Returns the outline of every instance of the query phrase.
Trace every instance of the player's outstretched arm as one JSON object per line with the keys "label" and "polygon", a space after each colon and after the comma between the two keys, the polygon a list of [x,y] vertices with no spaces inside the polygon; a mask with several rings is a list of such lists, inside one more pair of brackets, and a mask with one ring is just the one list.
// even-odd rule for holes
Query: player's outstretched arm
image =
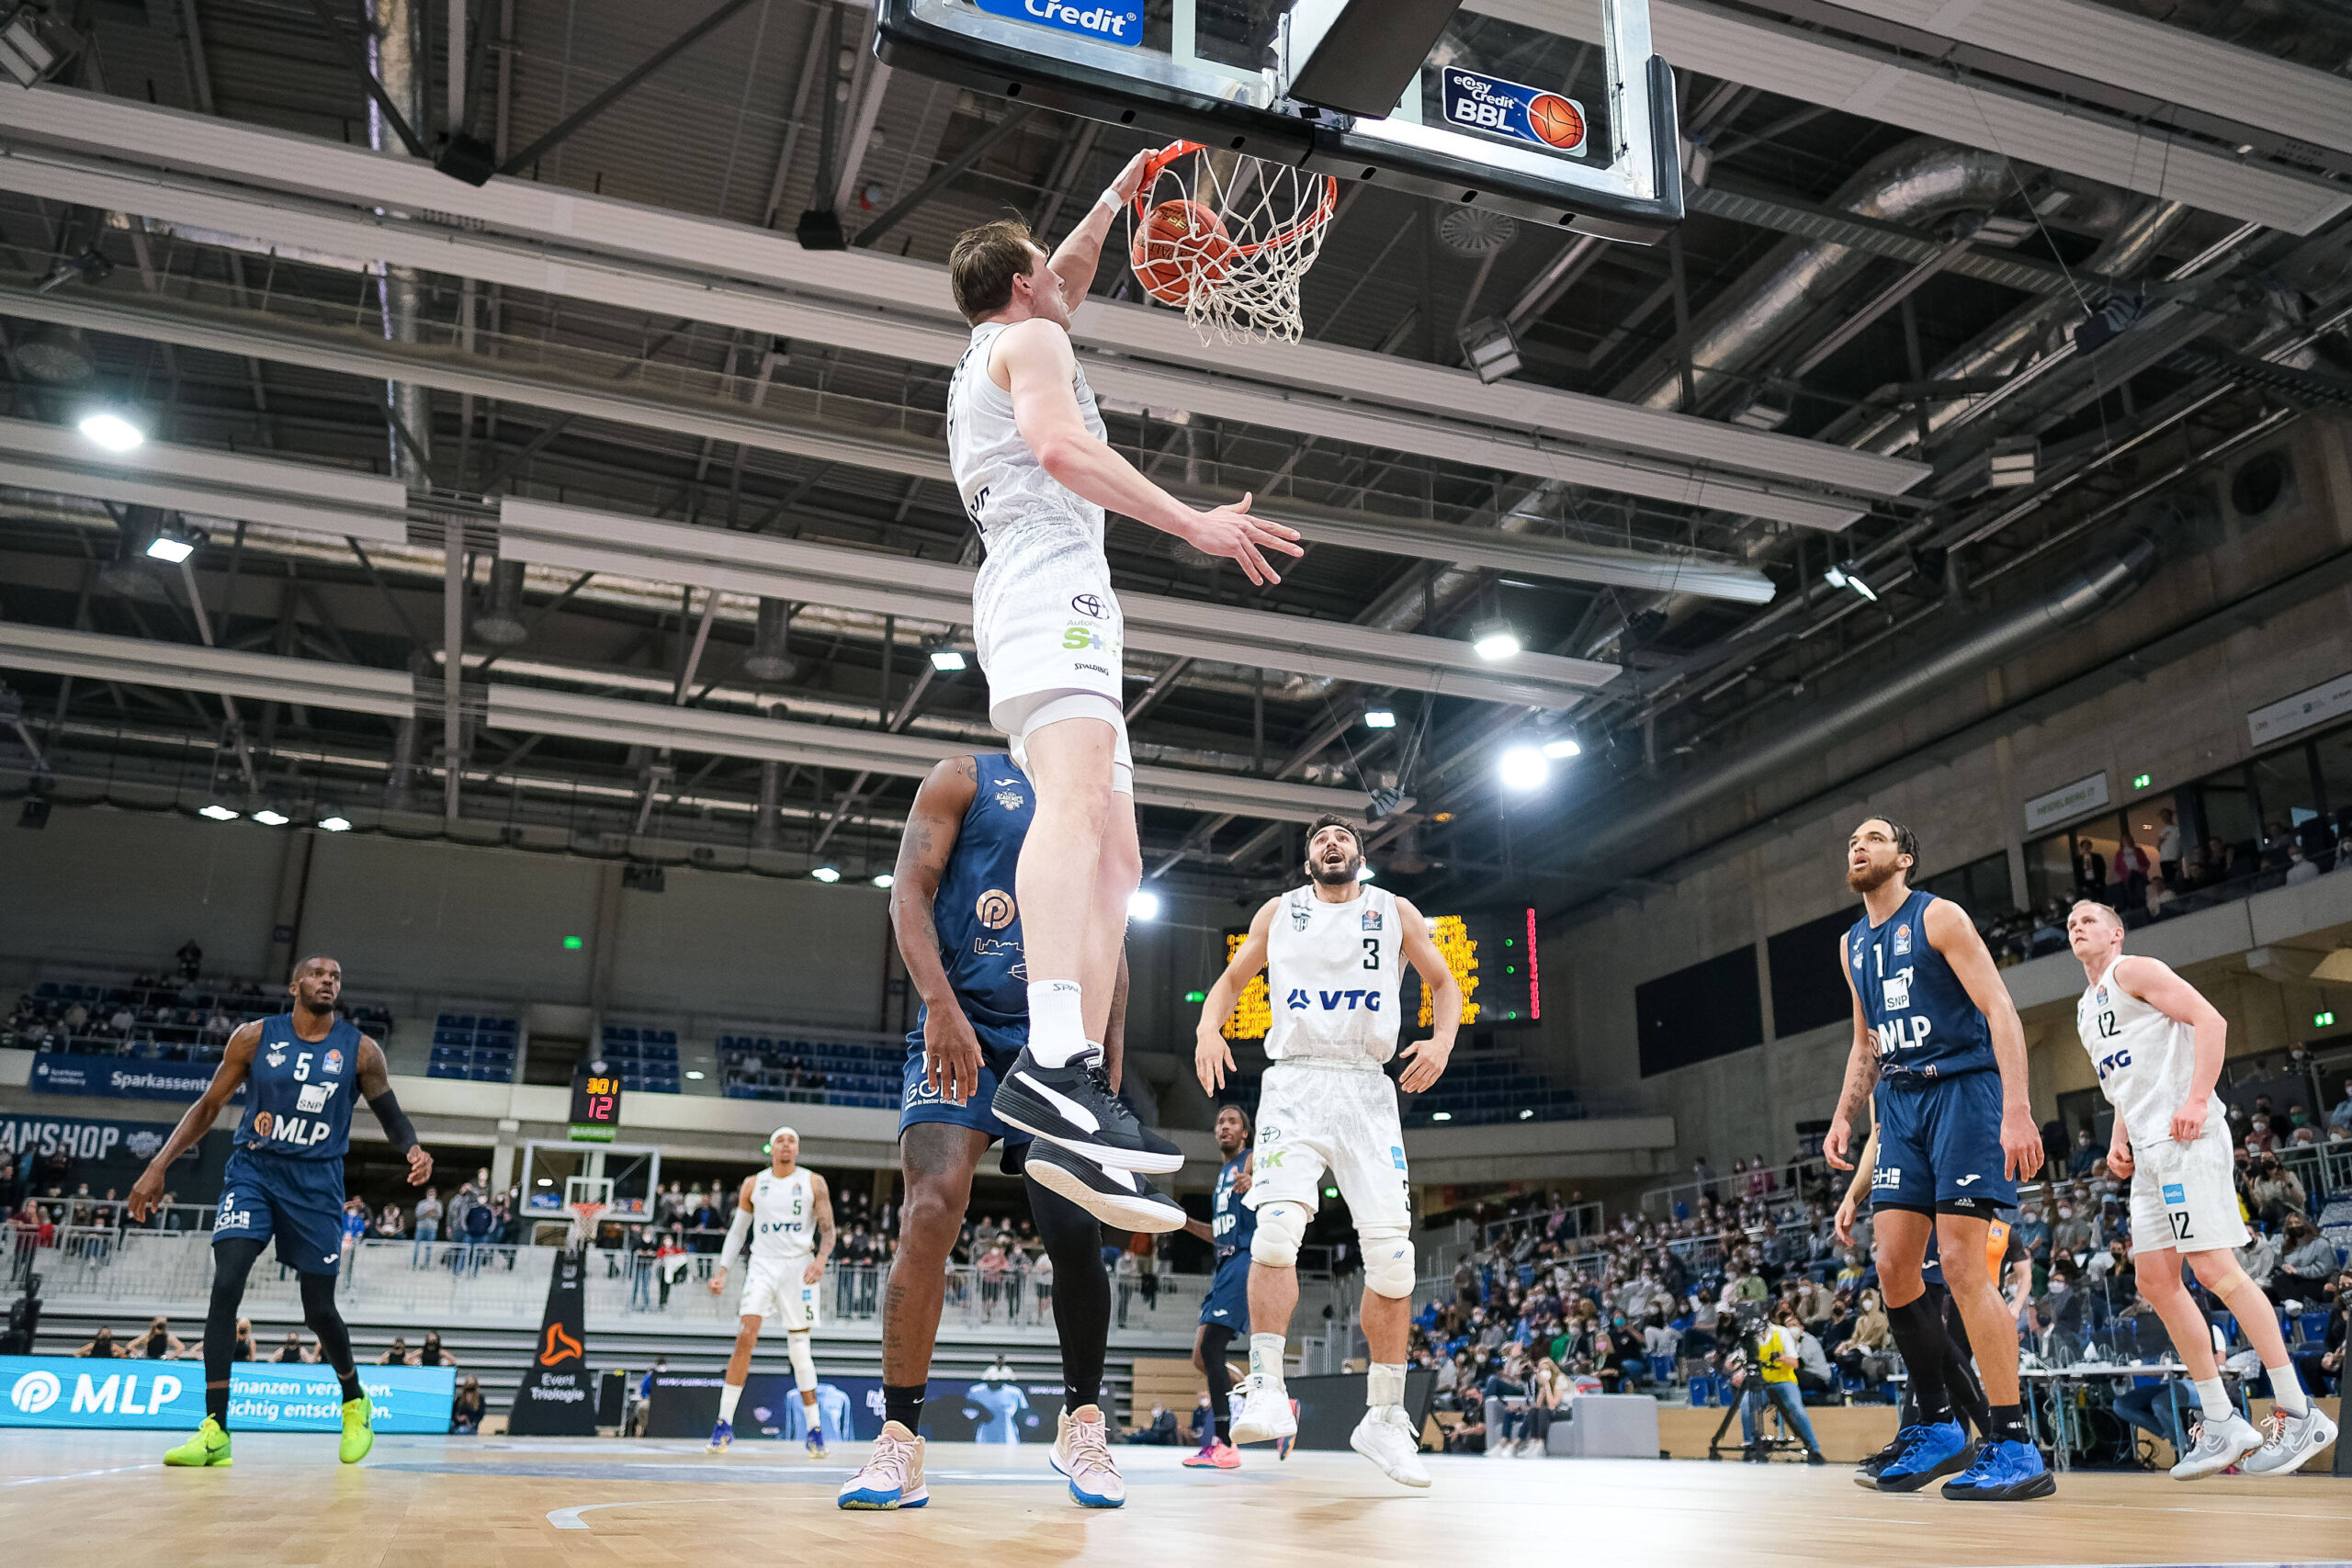
{"label": "player's outstretched arm", "polygon": [[820,1174],[810,1171],[810,1185],[818,1237],[815,1252],[804,1271],[804,1284],[815,1284],[819,1282],[834,1247],[836,1228],[828,1183]]}
{"label": "player's outstretched arm", "polygon": [[1929,903],[1923,922],[1928,941],[1944,958],[1985,1020],[2001,1082],[2003,1104],[2000,1136],[2007,1174],[2015,1179],[2030,1179],[2044,1160],[2042,1144],[2031,1112],[2023,1029],[2014,1003],[1980,934],[1959,905],[1938,897]]}
{"label": "player's outstretched arm", "polygon": [[1851,1132],[1859,1122],[1880,1075],[1875,1036],[1868,1022],[1852,977],[1851,965],[1846,944],[1851,934],[1840,943],[1840,967],[1853,1000],[1854,1036],[1838,1107],[1824,1141],[1824,1156],[1830,1167],[1839,1169],[1857,1168],[1851,1155]]}
{"label": "player's outstretched arm", "polygon": [[[2194,1143],[2202,1134],[2226,1049],[2227,1021],[2202,994],[2159,959],[2136,955],[2124,958],[2115,973],[2123,989],[2193,1030],[2194,1054],[2191,1078],[2183,1102],[2172,1116],[2171,1135],[2177,1144]],[[2119,1136],[2123,1123],[2117,1118]]]}
{"label": "player's outstretched arm", "polygon": [[423,1148],[412,1123],[399,1106],[389,1081],[388,1062],[379,1043],[363,1035],[357,1055],[356,1077],[361,1092],[396,1153],[405,1156],[410,1186],[422,1186],[429,1180],[434,1165],[429,1152]]}
{"label": "player's outstretched arm", "polygon": [[1463,1012],[1463,998],[1458,981],[1430,935],[1425,917],[1408,900],[1399,897],[1395,900],[1399,919],[1403,955],[1419,975],[1431,996],[1432,1035],[1407,1046],[1401,1054],[1411,1061],[1400,1077],[1399,1088],[1409,1093],[1424,1092],[1439,1079],[1450,1060]]}
{"label": "player's outstretched arm", "polygon": [[1185,540],[1206,554],[1236,560],[1253,583],[1265,584],[1281,581],[1262,552],[1303,555],[1295,529],[1250,517],[1248,494],[1238,502],[1201,512],[1178,502],[1085,427],[1074,391],[1075,360],[1066,331],[1047,319],[1031,318],[1010,327],[999,339],[991,359],[991,375],[1001,370],[1013,406],[1017,431],[1051,478],[1088,501]]}
{"label": "player's outstretched arm", "polygon": [[890,910],[898,948],[912,986],[924,1005],[926,1087],[961,1106],[977,1091],[982,1062],[978,1042],[956,997],[943,962],[934,915],[936,894],[978,785],[976,761],[968,755],[943,759],[920,785],[901,838],[891,886]]}
{"label": "player's outstretched arm", "polygon": [[203,1093],[188,1107],[168,1138],[130,1189],[127,1203],[133,1221],[144,1223],[163,1195],[170,1166],[210,1131],[220,1114],[249,1076],[261,1034],[262,1025],[257,1020],[243,1025],[232,1034],[225,1046],[222,1059]]}
{"label": "player's outstretched arm", "polygon": [[1196,1027],[1195,1073],[1205,1093],[1215,1095],[1222,1089],[1227,1076],[1236,1069],[1231,1052],[1222,1034],[1223,1022],[1230,1017],[1243,987],[1266,964],[1269,932],[1280,898],[1268,900],[1254,916],[1247,938],[1208,992]]}
{"label": "player's outstretched arm", "polygon": [[1137,152],[1047,261],[1047,265],[1061,279],[1064,294],[1073,313],[1088,300],[1098,268],[1101,251],[1125,207],[1134,198],[1150,152]]}

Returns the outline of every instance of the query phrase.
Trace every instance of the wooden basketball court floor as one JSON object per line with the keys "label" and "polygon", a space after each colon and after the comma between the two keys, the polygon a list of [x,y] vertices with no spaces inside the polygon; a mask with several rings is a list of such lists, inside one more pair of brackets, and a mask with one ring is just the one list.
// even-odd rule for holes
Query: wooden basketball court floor
{"label": "wooden basketball court floor", "polygon": [[702,1568],[731,1562],[896,1568],[1026,1568],[1086,1561],[1153,1568],[1180,1563],[1481,1568],[1576,1560],[1659,1565],[1948,1565],[2337,1563],[2352,1558],[2352,1483],[2324,1475],[2177,1483],[2161,1476],[2073,1472],[2053,1499],[2000,1506],[1862,1492],[1844,1467],[1661,1461],[1432,1458],[1426,1494],[1396,1487],[1352,1453],[1247,1454],[1238,1472],[1183,1471],[1177,1449],[1121,1449],[1131,1495],[1123,1511],[1081,1511],[1046,1468],[1043,1449],[941,1445],[930,1450],[931,1506],[900,1514],[843,1514],[831,1500],[863,1449],[841,1448],[822,1463],[773,1443],[748,1442],[716,1459],[688,1442],[383,1437],[362,1466],[338,1466],[331,1436],[240,1432],[232,1469],[166,1472],[158,1461],[170,1434],[15,1430],[0,1435],[0,1538],[7,1568],[120,1562],[238,1565],[384,1564],[405,1568]]}

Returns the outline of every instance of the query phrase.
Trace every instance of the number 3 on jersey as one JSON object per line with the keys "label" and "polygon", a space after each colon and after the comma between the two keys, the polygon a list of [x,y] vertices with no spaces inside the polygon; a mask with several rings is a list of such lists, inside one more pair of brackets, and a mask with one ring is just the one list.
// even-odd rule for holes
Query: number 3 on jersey
{"label": "number 3 on jersey", "polygon": [[1376,937],[1365,937],[1361,940],[1365,953],[1362,967],[1368,971],[1377,971],[1380,967],[1380,939]]}

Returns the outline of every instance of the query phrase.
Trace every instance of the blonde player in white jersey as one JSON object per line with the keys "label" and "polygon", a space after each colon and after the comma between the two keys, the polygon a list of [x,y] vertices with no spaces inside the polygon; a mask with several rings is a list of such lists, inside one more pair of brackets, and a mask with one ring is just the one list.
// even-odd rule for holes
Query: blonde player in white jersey
{"label": "blonde player in white jersey", "polygon": [[1303,553],[1293,530],[1249,517],[1250,500],[1201,512],[1174,500],[1114,451],[1070,345],[1068,322],[1089,291],[1104,239],[1140,181],[1145,156],[1137,154],[1050,257],[1017,221],[992,222],[958,236],[948,262],[955,300],[974,332],[948,390],[947,435],[952,473],[987,550],[975,587],[974,633],[989,688],[989,721],[1011,738],[1010,754],[1035,786],[1035,817],[1016,865],[1027,971],[1029,1045],[1000,1082],[991,1107],[999,1120],[1125,1171],[1166,1173],[1181,1168],[1183,1156],[1171,1142],[1144,1130],[1112,1091],[1101,1062],[1128,904],[1141,874],[1122,683],[1123,620],[1102,547],[1107,509],[1239,563],[1253,584],[1278,581],[1263,552]]}
{"label": "blonde player in white jersey", "polygon": [[1427,1487],[1416,1427],[1403,1409],[1410,1298],[1416,1276],[1407,1166],[1396,1091],[1380,1068],[1396,1052],[1401,958],[1414,966],[1431,993],[1433,1034],[1406,1047],[1402,1089],[1418,1094],[1435,1083],[1447,1065],[1462,1015],[1462,992],[1412,904],[1358,878],[1364,861],[1356,828],[1329,816],[1310,828],[1306,865],[1311,882],[1261,906],[1244,942],[1207,996],[1196,1032],[1195,1068],[1204,1090],[1216,1095],[1235,1063],[1220,1031],[1244,984],[1266,967],[1272,1014],[1250,1192],[1243,1200],[1258,1216],[1248,1285],[1250,1323],[1250,1371],[1243,1411],[1231,1428],[1234,1443],[1281,1441],[1297,1429],[1283,1379],[1287,1326],[1297,1302],[1296,1257],[1329,1168],[1353,1218],[1364,1265],[1362,1324],[1371,1355],[1365,1414],[1350,1444],[1402,1485]]}
{"label": "blonde player in white jersey", "polygon": [[748,1377],[750,1363],[765,1321],[779,1319],[786,1332],[787,1354],[806,1416],[808,1450],[813,1458],[826,1457],[809,1337],[818,1321],[818,1287],[836,1237],[828,1186],[821,1175],[797,1167],[799,1139],[794,1128],[775,1128],[764,1148],[771,1157],[770,1168],[744,1179],[709,1290],[716,1296],[723,1292],[732,1262],[749,1239],[751,1252],[741,1300],[740,1331],[724,1377],[718,1418],[707,1450],[717,1454],[730,1447],[734,1438],[732,1419]]}
{"label": "blonde player in white jersey", "polygon": [[[2077,1010],[2077,1032],[2116,1114],[2108,1158],[2109,1171],[2130,1180],[2132,1247],[2140,1292],[2157,1311],[2196,1386],[2202,1416],[2192,1443],[2170,1473],[2190,1481],[2239,1465],[2245,1473],[2290,1472],[2335,1438],[2336,1426],[2305,1396],[2289,1355],[2272,1303],[2239,1266],[2233,1252],[2249,1239],[2233,1186],[2233,1157],[2225,1109],[2214,1090],[2225,1051],[2226,1021],[2203,996],[2159,959],[2124,955],[2125,929],[2115,909],[2087,899],[2074,904],[2067,923],[2069,941],[2089,983]],[[2238,1415],[2224,1391],[2207,1322],[2180,1279],[2183,1258],[2203,1285],[2228,1306],[2266,1367],[2276,1404],[2267,1437]]]}

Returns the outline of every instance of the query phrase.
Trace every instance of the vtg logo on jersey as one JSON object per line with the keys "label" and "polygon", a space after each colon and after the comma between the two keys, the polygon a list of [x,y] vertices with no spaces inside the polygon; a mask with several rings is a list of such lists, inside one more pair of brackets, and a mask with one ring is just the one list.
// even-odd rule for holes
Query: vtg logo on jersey
{"label": "vtg logo on jersey", "polygon": [[1354,1012],[1360,1004],[1364,1011],[1376,1013],[1380,1010],[1381,992],[1377,990],[1353,989],[1340,990],[1319,990],[1311,996],[1306,989],[1295,987],[1289,992],[1285,1006],[1293,1010],[1306,1010],[1319,1001],[1321,1008],[1328,1011],[1346,1010]]}
{"label": "vtg logo on jersey", "polygon": [[1383,914],[1378,908],[1367,908],[1363,912],[1360,924],[1363,931],[1379,931],[1383,930]]}
{"label": "vtg logo on jersey", "polygon": [[1908,955],[1912,949],[1911,930],[1907,923],[1898,924],[1894,938],[1893,952],[1895,956]]}

